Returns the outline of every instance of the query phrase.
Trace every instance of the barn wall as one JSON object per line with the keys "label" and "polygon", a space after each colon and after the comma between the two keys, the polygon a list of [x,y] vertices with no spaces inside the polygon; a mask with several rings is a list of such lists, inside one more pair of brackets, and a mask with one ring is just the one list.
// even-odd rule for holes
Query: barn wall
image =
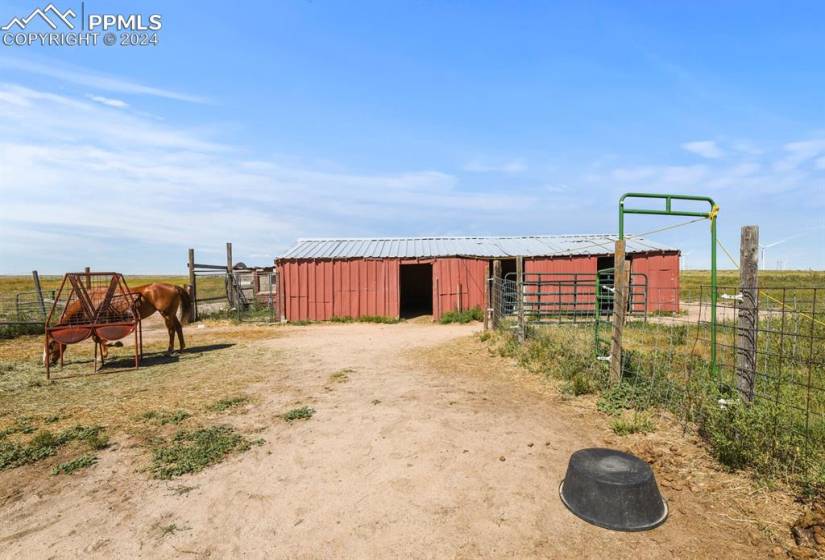
{"label": "barn wall", "polygon": [[669,312],[679,312],[680,266],[680,255],[676,253],[661,254],[631,255],[631,273],[645,273],[648,278],[648,303],[647,308],[648,312],[660,311]]}
{"label": "barn wall", "polygon": [[[542,287],[541,303],[568,312],[592,313],[595,304],[594,283],[594,276],[597,270],[597,256],[578,256],[576,257],[566,257],[525,259],[524,263],[525,281],[530,283],[530,273],[553,273],[553,276],[542,276],[542,282],[550,280],[554,285]],[[537,296],[526,295],[526,301],[536,302]],[[527,285],[525,289],[526,294],[539,288]],[[576,285],[577,274],[583,274],[577,278],[580,283]]]}
{"label": "barn wall", "polygon": [[433,288],[434,292],[433,311],[433,319],[438,321],[445,312],[456,310],[467,310],[475,307],[486,308],[486,280],[488,271],[489,261],[484,259],[462,258],[437,258],[433,264]]}
{"label": "barn wall", "polygon": [[327,320],[334,316],[360,317],[365,315],[397,317],[399,313],[399,261],[395,259],[376,260],[366,259],[348,260],[284,261],[278,264],[285,317],[288,321],[307,320]]}
{"label": "barn wall", "polygon": [[[401,259],[352,259],[351,260],[283,261],[278,263],[280,296],[284,315],[287,320],[327,320],[334,316],[358,317],[368,315],[398,317],[400,312],[399,276]],[[403,262],[433,262],[433,316],[436,321],[447,311],[486,307],[486,281],[490,260],[470,258],[438,258],[433,260],[412,260]],[[648,311],[679,312],[679,253],[630,255],[632,273],[646,273],[649,282]],[[525,273],[576,273],[595,274],[597,267],[597,256],[535,259],[524,259]],[[568,304],[575,301],[577,311],[587,312],[594,303],[592,288],[574,293],[574,287],[560,287],[559,301]]]}

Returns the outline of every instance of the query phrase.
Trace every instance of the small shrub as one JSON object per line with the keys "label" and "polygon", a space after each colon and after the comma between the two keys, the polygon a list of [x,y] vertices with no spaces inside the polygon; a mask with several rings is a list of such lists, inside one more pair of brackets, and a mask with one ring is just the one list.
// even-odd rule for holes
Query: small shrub
{"label": "small shrub", "polygon": [[20,336],[33,335],[42,335],[44,331],[44,327],[43,324],[12,324],[8,325],[0,325],[0,339],[12,339]]}
{"label": "small shrub", "polygon": [[635,413],[627,417],[622,417],[614,418],[610,424],[611,428],[617,435],[624,436],[637,433],[647,433],[655,431],[655,424],[651,418],[646,414]]}
{"label": "small shrub", "polygon": [[221,461],[232,452],[245,451],[250,448],[250,443],[245,439],[230,426],[221,425],[192,431],[178,431],[170,443],[159,445],[152,449],[153,459],[151,471],[156,478],[163,479],[170,479],[185,474],[198,472],[211,465]]}
{"label": "small shrub", "polygon": [[208,406],[207,409],[214,412],[222,412],[232,408],[238,407],[248,403],[250,399],[245,396],[235,396],[222,399]]}
{"label": "small shrub", "polygon": [[90,466],[96,463],[98,459],[94,454],[86,454],[64,463],[62,463],[53,468],[52,475],[66,474],[70,474],[76,471]]}
{"label": "small shrub", "polygon": [[565,384],[563,390],[567,393],[577,396],[594,393],[598,390],[598,386],[589,378],[583,375],[575,374],[570,381]]}
{"label": "small shrub", "polygon": [[483,321],[484,317],[483,310],[479,307],[475,307],[471,309],[462,311],[449,311],[442,314],[440,321],[441,324],[458,323],[465,324],[474,321]]}
{"label": "small shrub", "polygon": [[297,420],[309,419],[315,414],[315,410],[307,406],[302,407],[293,409],[287,412],[282,416],[285,421],[290,422]]}

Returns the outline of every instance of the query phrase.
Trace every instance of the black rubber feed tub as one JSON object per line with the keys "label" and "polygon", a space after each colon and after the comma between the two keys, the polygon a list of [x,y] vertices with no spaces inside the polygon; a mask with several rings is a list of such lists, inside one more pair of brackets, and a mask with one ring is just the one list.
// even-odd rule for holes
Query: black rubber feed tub
{"label": "black rubber feed tub", "polygon": [[667,506],[659,491],[652,470],[646,462],[632,455],[615,450],[600,448],[578,450],[571,456],[566,475],[559,488],[561,500],[570,511],[584,520],[600,527],[620,531],[642,531],[652,529],[664,523],[668,514]]}

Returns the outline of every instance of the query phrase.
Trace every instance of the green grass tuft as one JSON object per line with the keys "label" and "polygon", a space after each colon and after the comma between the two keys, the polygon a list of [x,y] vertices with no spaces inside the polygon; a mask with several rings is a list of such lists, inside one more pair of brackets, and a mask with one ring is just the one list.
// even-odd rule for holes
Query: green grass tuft
{"label": "green grass tuft", "polygon": [[345,368],[334,373],[329,376],[329,381],[335,383],[344,383],[349,381],[349,374],[355,372],[355,370],[351,368]]}
{"label": "green grass tuft", "polygon": [[655,431],[655,424],[651,418],[646,414],[642,413],[634,413],[627,417],[622,417],[614,418],[610,424],[611,428],[617,435],[624,436],[637,433],[649,433]]}
{"label": "green grass tuft", "polygon": [[155,478],[164,479],[169,479],[186,474],[198,472],[211,465],[218,463],[231,453],[245,451],[250,448],[250,443],[233,428],[225,425],[221,425],[192,431],[181,430],[177,432],[171,442],[163,443],[152,448],[153,458],[151,472]]}
{"label": "green grass tuft", "polygon": [[90,466],[96,463],[98,459],[94,454],[86,454],[64,463],[62,463],[53,468],[52,475],[66,474],[70,474],[76,471]]}
{"label": "green grass tuft", "polygon": [[176,425],[191,417],[191,413],[184,410],[176,410],[174,411],[148,411],[140,416],[145,420],[157,422],[160,425],[174,424]]}
{"label": "green grass tuft", "polygon": [[282,416],[285,421],[290,422],[297,420],[309,419],[315,414],[315,410],[307,406],[302,407],[293,409],[287,412]]}
{"label": "green grass tuft", "polygon": [[460,323],[465,324],[474,321],[483,321],[484,317],[483,310],[479,307],[475,307],[471,309],[462,311],[448,311],[441,315],[440,323],[444,324],[455,323]]}
{"label": "green grass tuft", "polygon": [[221,412],[244,405],[250,402],[249,397],[240,395],[241,396],[228,397],[220,400],[208,406],[207,409],[214,412]]}
{"label": "green grass tuft", "polygon": [[103,432],[103,428],[99,426],[88,427],[78,425],[55,434],[47,430],[38,431],[28,443],[8,442],[0,442],[0,470],[14,468],[24,465],[34,463],[56,454],[59,448],[72,441],[78,441],[85,444],[89,449],[96,450],[105,448],[108,444],[108,438]]}

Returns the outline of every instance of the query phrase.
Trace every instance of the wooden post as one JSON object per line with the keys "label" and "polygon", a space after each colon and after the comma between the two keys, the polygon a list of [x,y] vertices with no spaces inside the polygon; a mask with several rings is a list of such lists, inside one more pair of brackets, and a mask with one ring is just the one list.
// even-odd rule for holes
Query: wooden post
{"label": "wooden post", "polygon": [[226,262],[227,270],[226,293],[229,306],[231,309],[235,304],[234,284],[233,269],[232,243],[227,241],[226,246]]}
{"label": "wooden post", "polygon": [[490,298],[492,290],[491,289],[491,279],[489,267],[489,262],[488,264],[484,287],[484,297],[485,307],[483,317],[483,328],[485,332],[490,329],[490,316],[492,308]]}
{"label": "wooden post", "polygon": [[518,329],[518,338],[519,342],[524,342],[525,338],[524,310],[523,277],[523,257],[519,256],[516,259],[516,279],[517,307]]}
{"label": "wooden post", "polygon": [[441,308],[440,285],[440,280],[436,276],[434,284],[435,293],[434,306],[434,315],[433,320],[440,320],[441,316]]}
{"label": "wooden post", "polygon": [[615,245],[614,266],[614,289],[611,344],[610,365],[610,383],[618,383],[622,376],[622,340],[626,311],[628,277],[625,256],[625,240],[617,240]]}
{"label": "wooden post", "polygon": [[39,306],[43,317],[44,324],[47,318],[46,313],[45,303],[42,291],[38,272],[33,269],[32,273],[34,284],[35,289],[37,296]]}
{"label": "wooden post", "polygon": [[197,292],[196,285],[195,262],[194,249],[190,248],[188,251],[188,262],[190,295],[192,300],[192,310],[190,320],[193,322],[197,321]]}
{"label": "wooden post", "polygon": [[741,227],[740,256],[740,288],[741,300],[739,304],[737,327],[736,356],[736,382],[737,388],[742,398],[749,403],[754,400],[757,366],[757,337],[759,296],[758,291],[758,256],[759,238],[758,225]]}
{"label": "wooden post", "polygon": [[84,269],[86,289],[90,289],[91,287],[91,280],[90,267],[88,266]]}
{"label": "wooden post", "polygon": [[501,297],[503,286],[501,275],[502,268],[500,259],[493,260],[493,278],[491,290],[493,292],[491,297],[492,317],[491,325],[493,329],[497,328],[499,324],[499,320],[502,309],[501,310],[502,302]]}

